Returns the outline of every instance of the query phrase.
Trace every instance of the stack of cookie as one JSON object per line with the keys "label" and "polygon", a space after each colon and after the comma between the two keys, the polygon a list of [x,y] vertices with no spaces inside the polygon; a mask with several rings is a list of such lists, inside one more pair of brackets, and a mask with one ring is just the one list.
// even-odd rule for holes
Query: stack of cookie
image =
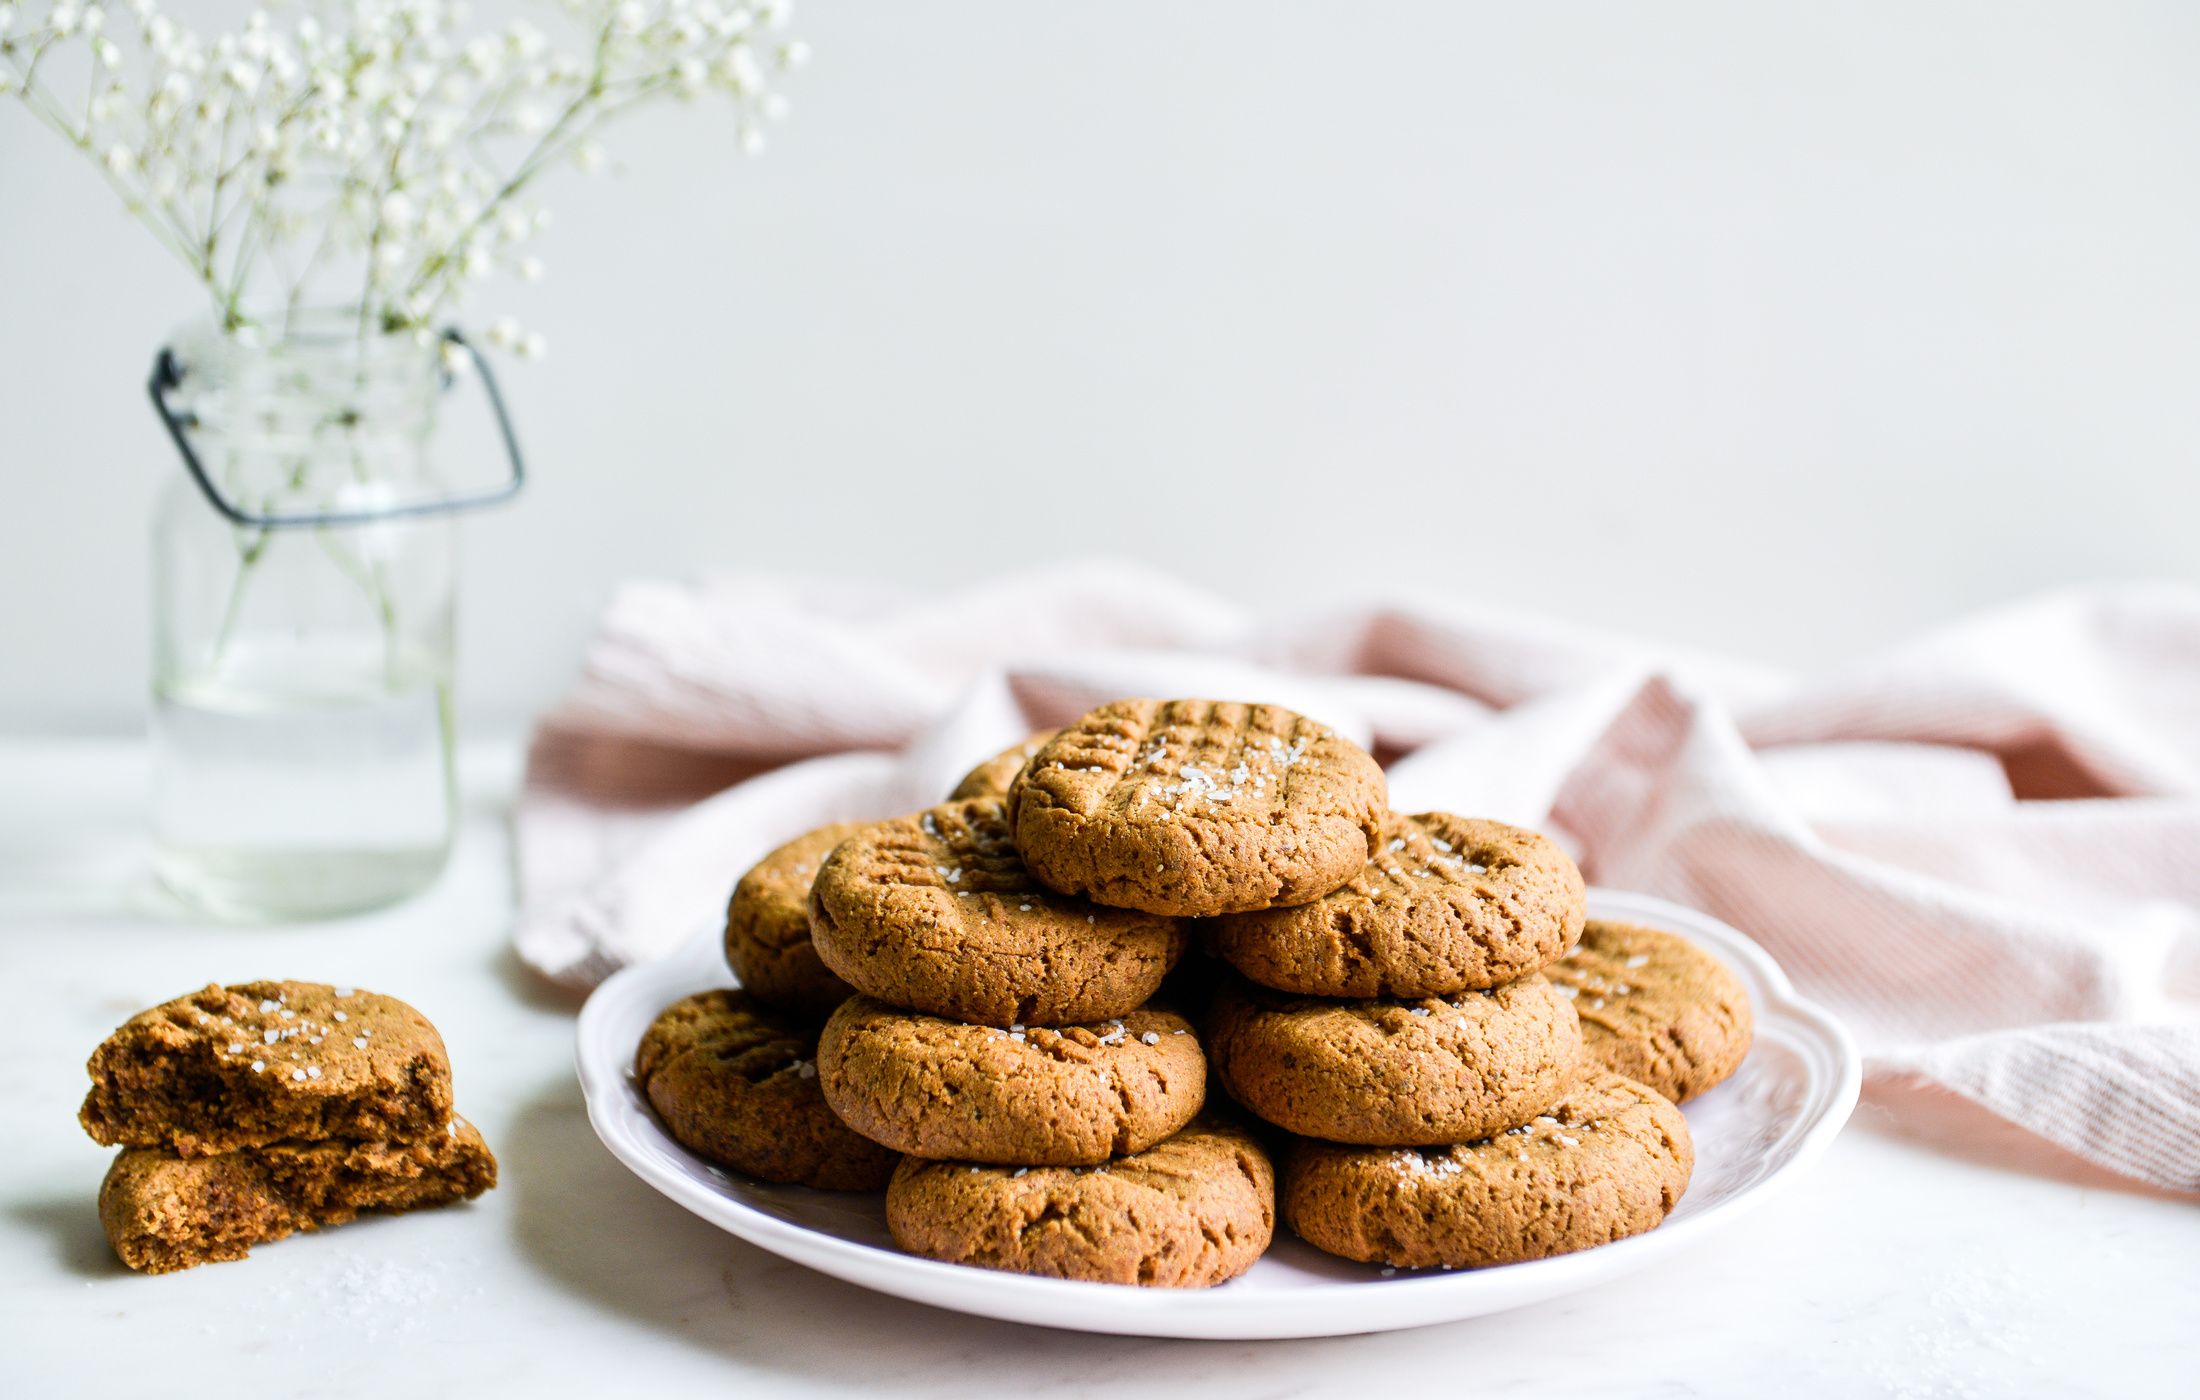
{"label": "stack of cookie", "polygon": [[[1461,1267],[1575,1249],[1655,1226],[1685,1186],[1691,1159],[1685,1123],[1663,1096],[1611,1069],[1679,1068],[1669,1093],[1711,1083],[1747,1000],[1664,971],[1688,945],[1648,930],[1599,935],[1568,959],[1584,927],[1582,878],[1562,850],[1533,832],[1441,814],[1391,814],[1382,771],[1367,753],[1324,727],[1275,706],[1129,699],[1013,748],[972,771],[943,806],[881,823],[824,828],[778,849],[741,879],[728,912],[727,957],[746,990],[707,993],[669,1009],[643,1042],[636,1075],[677,1138],[716,1161],[769,1179],[857,1189],[887,1179],[887,1221],[903,1247],[935,1258],[1059,1277],[1184,1286],[1216,1283],[1244,1271],[1270,1241],[1276,1181],[1260,1139],[1207,1103],[1207,1063],[1238,1104],[1289,1135],[1281,1215],[1309,1242],[1345,1257],[1395,1265]],[[1190,945],[1212,950],[1166,989],[1176,1009],[1151,1001]],[[1183,1017],[1216,981],[1203,1038]]]}
{"label": "stack of cookie", "polygon": [[1493,822],[1428,813],[1387,816],[1376,852],[1352,879],[1309,905],[1228,916],[1213,922],[1213,947],[1246,978],[1225,988],[1210,1014],[1210,1047],[1223,1083],[1246,1108],[1298,1136],[1287,1170],[1282,1212],[1293,1229],[1318,1247],[1350,1258],[1408,1267],[1488,1265],[1580,1248],[1654,1227],[1685,1188],[1692,1158],[1685,1120],[1660,1096],[1586,1060],[1573,987],[1540,974],[1572,949],[1585,923],[1585,888],[1574,862],[1544,836]]}
{"label": "stack of cookie", "polygon": [[836,846],[818,874],[810,901],[812,943],[823,964],[859,990],[824,1025],[818,1063],[825,1100],[857,1132],[906,1155],[887,1192],[888,1223],[904,1246],[931,1256],[1058,1276],[1181,1286],[1217,1283],[1247,1269],[1266,1247],[1272,1228],[1272,1177],[1265,1158],[1241,1129],[1196,1120],[1206,1098],[1206,1061],[1189,1021],[1149,1002],[1188,941],[1180,918],[1094,903],[1040,884],[1020,857],[1003,797],[979,795],[865,829]]}
{"label": "stack of cookie", "polygon": [[316,983],[269,981],[206,988],[136,1015],[102,1043],[87,1066],[93,1081],[79,1119],[96,1142],[122,1146],[100,1190],[100,1217],[116,1254],[134,1270],[162,1273],[245,1256],[252,1245],[350,1221],[363,1211],[402,1211],[476,1197],[496,1182],[496,1161],[474,1126],[452,1113],[451,1071],[441,1038],[421,1013],[394,998]]}

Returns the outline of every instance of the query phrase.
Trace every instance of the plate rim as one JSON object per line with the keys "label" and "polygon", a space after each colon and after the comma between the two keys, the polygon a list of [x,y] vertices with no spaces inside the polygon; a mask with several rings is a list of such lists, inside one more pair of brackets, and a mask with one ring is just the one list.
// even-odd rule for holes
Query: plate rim
{"label": "plate rim", "polygon": [[721,986],[735,982],[721,960],[719,932],[705,929],[668,956],[624,967],[593,990],[576,1019],[575,1062],[592,1130],[624,1168],[692,1214],[775,1255],[865,1288],[936,1307],[1027,1324],[1122,1335],[1256,1339],[1343,1335],[1426,1325],[1510,1309],[1620,1276],[1724,1227],[1786,1190],[1819,1159],[1851,1117],[1861,1092],[1862,1064],[1854,1039],[1828,1010],[1797,993],[1783,968],[1754,940],[1714,917],[1658,897],[1590,886],[1590,914],[1668,927],[1747,967],[1765,1003],[1754,1007],[1758,1038],[1785,1041],[1793,1050],[1830,1063],[1831,1078],[1801,1113],[1787,1158],[1760,1180],[1701,1212],[1643,1234],[1574,1253],[1475,1270],[1403,1272],[1380,1280],[1386,1305],[1378,1318],[1351,1320],[1354,1308],[1310,1325],[1279,1325],[1283,1295],[1297,1312],[1335,1288],[1365,1289],[1369,1280],[1352,1280],[1288,1295],[1268,1291],[1139,1289],[1094,1282],[1048,1279],[947,1263],[847,1239],[787,1220],[661,1166],[654,1155],[682,1150],[658,1127],[654,1145],[634,1133],[626,1093],[631,1051],[591,1054],[592,1047],[608,1046],[608,1026],[639,986],[714,972]]}

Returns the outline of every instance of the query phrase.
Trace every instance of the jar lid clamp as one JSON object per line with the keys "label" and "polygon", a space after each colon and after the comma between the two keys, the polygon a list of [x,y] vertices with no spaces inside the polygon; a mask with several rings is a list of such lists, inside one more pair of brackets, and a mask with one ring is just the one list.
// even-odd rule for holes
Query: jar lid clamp
{"label": "jar lid clamp", "polygon": [[[195,483],[215,511],[236,526],[254,529],[352,527],[403,518],[456,513],[499,503],[516,495],[524,485],[525,469],[522,454],[503,398],[485,357],[455,326],[441,331],[440,342],[463,351],[480,377],[510,464],[510,474],[495,485],[480,490],[371,508],[289,513],[267,513],[248,510],[225,496],[206,470],[185,429],[192,425],[169,401],[168,394],[182,382],[182,370],[171,348],[163,347],[157,355],[147,389],[155,409]],[[447,390],[454,376],[445,371],[444,386]]]}

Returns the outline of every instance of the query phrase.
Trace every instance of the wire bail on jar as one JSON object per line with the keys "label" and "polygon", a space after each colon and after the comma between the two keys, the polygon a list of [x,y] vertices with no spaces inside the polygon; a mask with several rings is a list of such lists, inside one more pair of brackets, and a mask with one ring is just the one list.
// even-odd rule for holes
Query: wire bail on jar
{"label": "wire bail on jar", "polygon": [[[523,457],[503,397],[485,357],[456,327],[441,331],[440,342],[464,352],[481,380],[509,461],[510,474],[495,485],[480,490],[368,508],[288,512],[251,511],[227,497],[215,483],[189,439],[187,429],[198,426],[196,416],[188,411],[179,414],[168,395],[183,382],[183,370],[171,347],[164,346],[157,355],[148,386],[149,395],[190,476],[213,509],[236,526],[253,529],[318,528],[355,526],[400,519],[463,512],[506,501],[520,492],[526,478]],[[443,369],[440,387],[447,391],[457,376]]]}

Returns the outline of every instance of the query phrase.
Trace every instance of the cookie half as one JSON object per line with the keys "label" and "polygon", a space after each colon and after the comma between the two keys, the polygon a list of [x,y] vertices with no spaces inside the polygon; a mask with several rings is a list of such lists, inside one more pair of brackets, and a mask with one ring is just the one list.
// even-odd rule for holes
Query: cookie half
{"label": "cookie half", "polygon": [[886,1192],[887,1221],[896,1241],[910,1253],[955,1263],[1054,1278],[1165,1287],[1207,1287],[1224,1282],[1251,1267],[1271,1241],[1274,1221],[1274,1175],[1269,1160],[1252,1135],[1235,1125],[1206,1118],[1143,1152],[1099,1166],[1015,1168],[905,1159]]}
{"label": "cookie half", "polygon": [[1177,1132],[1195,1117],[1205,1101],[1205,1058],[1187,1022],[1172,1012],[1147,1008],[1107,1022],[1055,1029],[1017,1026],[1004,1030],[900,1010],[859,996],[837,1010],[823,1029],[817,1062],[825,1099],[843,1121],[873,1140],[912,1157],[1010,1165],[1091,1165],[1143,1150]]}
{"label": "cookie half", "polygon": [[443,1130],[411,1143],[323,1140],[187,1158],[159,1149],[131,1148],[118,1154],[100,1188],[98,1207],[102,1226],[115,1253],[129,1268],[146,1273],[169,1273],[203,1264],[245,1258],[251,1248],[301,1232],[345,1224],[364,1211],[401,1212],[474,1198],[496,1185],[497,1162],[476,1129],[454,1116]]}
{"label": "cookie half", "polygon": [[1257,983],[1288,992],[1335,997],[1425,997],[1497,985],[1535,972],[1572,948],[1585,920],[1585,885],[1576,864],[1555,843],[1535,832],[1496,822],[1432,813],[1387,816],[1378,851],[1349,882],[1309,904],[1227,916],[1213,921],[1209,938],[1215,952]]}
{"label": "cookie half", "polygon": [[1453,1147],[1416,1150],[1355,1148],[1305,1141],[1294,1144],[1286,1160],[1280,1208],[1288,1228],[1326,1252],[1357,1261],[1413,1268],[1467,1268],[1521,1261],[1584,1249],[1650,1230],[1662,1222],[1686,1189],[1694,1160],[1687,1122],[1672,1104],[1645,1086],[1607,1071],[1596,1071],[1530,1124],[1488,1139]]}
{"label": "cookie half", "polygon": [[1591,919],[1573,953],[1545,971],[1550,981],[1573,999],[1590,1059],[1653,1088],[1676,1103],[1686,1101],[1728,1078],[1745,1058],[1753,1039],[1753,1014],[1745,988],[1722,963],[1676,934],[1650,927]]}
{"label": "cookie half", "polygon": [[817,1030],[811,1025],[769,1010],[739,990],[716,990],[685,998],[662,1011],[639,1043],[634,1073],[637,1083],[677,1142],[708,1160],[761,1179],[831,1190],[877,1190],[894,1170],[895,1154],[851,1130],[830,1110],[821,1091],[815,1061]]}
{"label": "cookie half", "polygon": [[1265,1120],[1296,1134],[1340,1143],[1389,1146],[1439,1145],[1470,1141],[1533,1119],[1573,1083],[1583,1062],[1580,1033],[1569,1001],[1538,976],[1491,989],[1420,1000],[1338,1001],[1293,997],[1236,980],[1219,991],[1207,1022],[1206,1049],[1219,1080],[1237,1101]]}
{"label": "cookie half", "polygon": [[981,797],[1005,797],[1017,774],[1031,757],[1060,731],[1051,729],[1036,732],[976,766],[962,778],[948,796],[950,802]]}
{"label": "cookie half", "polygon": [[824,858],[841,841],[861,828],[859,823],[841,823],[816,829],[774,849],[740,878],[729,901],[724,944],[728,964],[744,988],[765,1005],[822,1018],[854,991],[821,963],[811,942],[808,906],[811,887]]}
{"label": "cookie half", "polygon": [[992,1025],[1075,1025],[1124,1015],[1146,1002],[1183,951],[1187,932],[1177,919],[1094,905],[1039,885],[1018,857],[1001,798],[981,798],[934,807],[922,813],[866,827],[832,850],[813,887],[810,910],[813,943],[826,967],[864,993],[887,1003],[957,1020]]}
{"label": "cookie half", "polygon": [[1386,806],[1383,772],[1366,752],[1322,725],[1281,707],[1196,700],[1122,700],[1096,709],[1062,731],[1028,761],[1008,796],[1018,845],[1031,872],[1047,886],[1112,906],[1177,916],[1208,916],[1308,902],[1345,883],[1366,864],[1376,847]]}
{"label": "cookie half", "polygon": [[96,1049],[87,1066],[93,1084],[78,1115],[86,1131],[100,1144],[164,1148],[184,1156],[207,1155],[280,1142],[340,1138],[362,1141],[414,1140],[444,1131],[452,1110],[451,1072],[443,1041],[425,1017],[401,1000],[351,988],[292,981],[264,981],[206,988],[135,1015]]}

